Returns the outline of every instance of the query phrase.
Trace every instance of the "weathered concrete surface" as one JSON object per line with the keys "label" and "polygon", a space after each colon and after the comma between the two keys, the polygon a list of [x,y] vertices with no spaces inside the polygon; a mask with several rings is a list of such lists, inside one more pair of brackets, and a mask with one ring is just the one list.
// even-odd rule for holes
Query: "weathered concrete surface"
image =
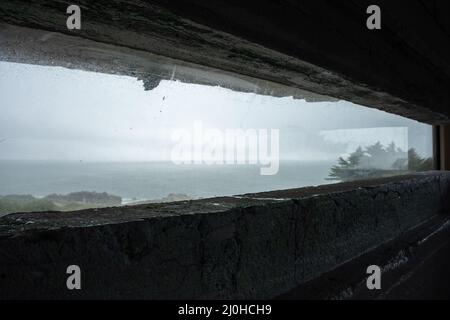
{"label": "weathered concrete surface", "polygon": [[[2,29],[12,25],[47,31],[30,42],[3,42],[0,47],[0,56],[6,60],[83,68],[107,61],[100,69],[137,75],[145,80],[148,89],[154,86],[154,75],[146,62],[149,53],[208,67],[242,75],[245,81],[250,77],[267,81],[264,85],[256,84],[259,92],[281,91],[278,95],[290,94],[275,83],[357,103],[434,124],[449,121],[450,90],[450,26],[445,12],[450,10],[448,1],[377,1],[382,9],[382,30],[370,31],[365,27],[366,9],[371,1],[258,1],[256,8],[254,2],[184,0],[178,1],[157,0],[151,1],[126,0],[120,1],[77,1],[82,10],[82,30],[72,31],[66,29],[66,9],[71,1],[48,1],[2,0],[0,4],[0,21]],[[163,68],[155,73],[166,78],[173,73],[173,66],[170,72]],[[216,82],[213,76],[209,77],[202,74],[200,83]],[[100,50],[104,44],[122,47],[111,51]],[[81,42],[73,46],[73,39],[61,37],[62,34],[78,37]],[[179,78],[194,81],[192,76],[186,76],[186,65]],[[229,80],[221,82],[239,89],[243,82],[232,84]],[[82,39],[95,41],[102,44],[82,43]],[[250,86],[246,83],[243,90],[249,90]],[[0,32],[0,38],[7,36]]]}
{"label": "weathered concrete surface", "polygon": [[67,68],[88,71],[130,76],[143,80],[145,89],[150,90],[158,86],[161,80],[175,80],[190,83],[218,86],[238,91],[282,97],[288,96],[313,102],[322,101],[334,101],[335,99],[296,88],[290,87],[266,80],[258,79],[243,75],[167,57],[140,50],[132,49],[59,33],[5,24],[0,23],[0,61],[19,62],[41,65],[60,66]]}
{"label": "weathered concrete surface", "polygon": [[[329,272],[323,274],[319,277],[307,282],[284,294],[280,295],[277,299],[290,300],[297,300],[312,299],[317,300],[372,299],[421,299],[448,300],[450,296],[450,257],[449,253],[450,245],[450,214],[446,213],[432,218],[418,227],[414,228],[400,236],[348,262]],[[366,283],[368,275],[366,271],[369,265],[378,265],[381,269],[381,290],[369,290]]]}
{"label": "weathered concrete surface", "polygon": [[[283,293],[336,267],[345,262],[398,236],[449,208],[450,172],[430,172],[415,175],[325,186],[192,201],[90,210],[67,213],[31,213],[13,214],[0,218],[0,298],[147,298],[151,299],[232,298],[271,298]],[[66,289],[66,267],[74,263],[82,268],[82,291],[70,291]]]}

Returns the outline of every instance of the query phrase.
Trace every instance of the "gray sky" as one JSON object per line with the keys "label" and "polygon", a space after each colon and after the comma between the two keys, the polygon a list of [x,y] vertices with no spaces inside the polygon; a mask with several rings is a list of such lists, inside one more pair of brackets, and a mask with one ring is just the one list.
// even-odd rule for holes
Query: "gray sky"
{"label": "gray sky", "polygon": [[172,81],[164,81],[152,91],[144,91],[142,83],[135,78],[64,69],[59,67],[49,67],[0,62],[0,159],[37,159],[87,161],[136,161],[169,160],[172,143],[171,134],[176,128],[192,129],[194,121],[201,121],[206,128],[229,129],[237,128],[280,129],[280,154],[282,159],[333,160],[339,155],[352,151],[356,145],[367,145],[377,141],[387,144],[392,141],[402,147],[414,147],[423,155],[431,156],[431,126],[369,108],[361,107],[345,101],[310,103],[289,97],[277,98],[247,93],[241,93],[218,87],[188,84]]}

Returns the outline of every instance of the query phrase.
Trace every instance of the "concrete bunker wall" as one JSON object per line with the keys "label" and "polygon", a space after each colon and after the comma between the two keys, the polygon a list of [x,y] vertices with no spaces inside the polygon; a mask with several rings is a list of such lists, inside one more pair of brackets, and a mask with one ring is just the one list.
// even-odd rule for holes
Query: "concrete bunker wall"
{"label": "concrete bunker wall", "polygon": [[[0,298],[270,298],[285,292],[395,237],[436,215],[449,212],[449,189],[450,173],[436,172],[378,180],[194,201],[60,213],[51,212],[8,215],[0,218]],[[65,28],[65,4],[57,1],[5,1],[0,2],[0,55],[2,60],[64,67],[137,76],[151,88],[155,77],[165,79],[173,76],[173,66],[177,65],[177,80],[222,86],[246,92],[254,88],[252,78],[257,78],[258,93],[265,94],[277,88],[280,96],[290,95],[315,101],[323,98],[305,90],[351,101],[433,124],[448,122],[450,66],[446,59],[449,49],[444,15],[424,15],[422,23],[414,23],[414,17],[425,9],[420,1],[410,2],[411,16],[398,14],[404,11],[403,5],[383,1],[383,7],[393,15],[384,16],[384,33],[367,33],[358,19],[367,3],[349,3],[343,7],[324,3],[329,10],[324,10],[314,2],[279,6],[269,1],[261,1],[258,12],[245,2],[235,7],[191,1],[181,3],[170,1],[128,1],[127,15],[119,3],[107,1],[83,2],[83,19],[88,22],[79,33],[73,34]],[[80,265],[82,272],[82,291],[69,291],[66,287],[66,267],[73,264]],[[323,43],[335,49],[323,51]],[[265,21],[261,29],[254,21]],[[105,10],[97,14],[99,6]],[[194,72],[201,65],[208,65]]]}
{"label": "concrete bunker wall", "polygon": [[[396,237],[436,215],[448,212],[449,204],[450,172],[431,172],[398,177],[238,196],[215,198],[192,201],[79,211],[67,213],[22,213],[7,215],[0,219],[0,298],[147,298],[151,299],[230,298],[272,298]],[[82,290],[69,291],[66,287],[66,267],[73,264],[79,265],[82,271]]]}

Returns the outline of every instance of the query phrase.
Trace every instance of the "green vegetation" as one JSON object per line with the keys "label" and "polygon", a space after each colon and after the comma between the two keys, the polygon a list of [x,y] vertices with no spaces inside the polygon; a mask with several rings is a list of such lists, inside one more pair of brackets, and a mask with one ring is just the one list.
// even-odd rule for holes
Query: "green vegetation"
{"label": "green vegetation", "polygon": [[84,191],[80,192],[77,192],[66,195],[51,194],[43,198],[36,198],[30,195],[12,195],[0,196],[0,214],[6,214],[18,212],[31,212],[54,211],[70,211],[93,208],[121,205],[122,201],[121,197],[116,196],[105,193],[89,192]]}
{"label": "green vegetation", "polygon": [[[69,211],[73,211],[85,209],[118,206],[122,205],[122,198],[118,196],[108,194],[104,192],[102,193],[81,191],[67,194],[68,195],[51,194],[43,198],[37,198],[30,195],[12,195],[0,196],[0,216],[5,214],[23,212]],[[192,200],[192,198],[184,194],[171,193],[168,196],[158,199],[142,201],[136,201],[130,204],[134,205],[141,204],[158,203],[180,201]]]}
{"label": "green vegetation", "polygon": [[397,147],[393,142],[385,149],[379,141],[363,150],[360,146],[346,158],[339,157],[337,165],[332,166],[329,175],[328,180],[348,181],[369,178],[391,176],[410,172],[432,170],[433,166],[432,158],[422,158],[413,147],[406,152]]}
{"label": "green vegetation", "polygon": [[427,158],[423,158],[419,156],[417,152],[412,148],[408,150],[408,166],[410,171],[423,171],[432,170],[433,168],[433,160],[431,157]]}
{"label": "green vegetation", "polygon": [[104,192],[103,193],[80,191],[82,192],[76,192],[70,193],[66,195],[52,194],[45,197],[45,199],[48,199],[54,202],[61,203],[72,203],[70,202],[83,203],[95,204],[104,205],[120,205],[122,201],[121,197],[110,195]]}
{"label": "green vegetation", "polygon": [[45,211],[53,211],[57,210],[57,206],[50,200],[46,199],[37,199],[30,195],[8,195],[6,196],[0,196],[0,214],[5,214],[15,212]]}
{"label": "green vegetation", "polygon": [[180,201],[184,201],[193,200],[193,198],[185,194],[181,193],[170,193],[168,196],[157,199],[152,200],[136,201],[135,201],[129,204],[134,205],[141,204],[160,203],[173,202]]}

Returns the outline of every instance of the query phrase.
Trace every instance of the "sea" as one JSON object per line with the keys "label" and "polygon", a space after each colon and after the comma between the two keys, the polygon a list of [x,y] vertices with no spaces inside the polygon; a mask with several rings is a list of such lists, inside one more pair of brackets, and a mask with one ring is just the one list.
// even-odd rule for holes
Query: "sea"
{"label": "sea", "polygon": [[192,198],[200,198],[236,195],[244,193],[286,189],[307,186],[314,186],[331,182],[326,179],[334,162],[328,161],[281,161],[278,174],[265,176],[260,174],[260,167],[256,165],[211,165],[201,164],[177,165],[171,162],[75,162],[14,160],[0,160],[0,195],[17,194],[28,194],[37,197],[43,197],[51,193],[64,194],[80,191],[86,191],[105,192],[122,197],[122,204],[140,201],[160,199],[172,194],[184,194]]}

